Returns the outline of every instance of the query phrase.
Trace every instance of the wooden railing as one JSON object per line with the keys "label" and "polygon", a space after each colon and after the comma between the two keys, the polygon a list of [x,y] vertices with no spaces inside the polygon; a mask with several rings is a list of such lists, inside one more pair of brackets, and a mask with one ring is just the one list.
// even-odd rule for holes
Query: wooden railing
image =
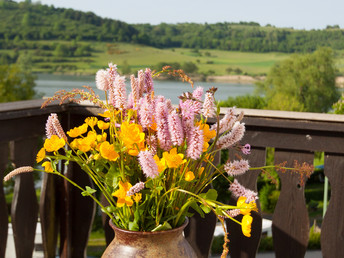
{"label": "wooden railing", "polygon": [[[275,147],[275,164],[285,161],[292,165],[295,159],[300,163],[304,162],[313,163],[314,151],[325,152],[324,174],[328,177],[331,187],[331,199],[321,227],[321,249],[324,257],[344,257],[344,115],[337,115],[256,110],[244,110],[245,114],[246,133],[242,143],[251,143],[252,151],[248,157],[251,165],[255,167],[265,165],[266,147]],[[31,258],[34,247],[34,240],[38,214],[42,228],[43,248],[45,257],[55,257],[57,251],[61,257],[85,257],[88,238],[95,211],[95,204],[87,198],[82,197],[79,191],[56,177],[44,174],[39,204],[36,197],[33,174],[28,173],[16,176],[11,211],[11,217],[16,253],[16,257]],[[44,132],[46,119],[51,112],[57,113],[65,130],[81,124],[86,116],[98,114],[99,109],[85,105],[52,105],[40,110],[41,100],[0,104],[0,178],[4,178],[4,171],[10,161],[16,166],[35,165],[35,157]],[[299,184],[298,174],[279,173],[281,184],[281,193],[273,215],[272,231],[276,257],[304,257],[307,247],[310,226],[304,195],[304,186]],[[251,238],[244,237],[239,226],[228,221],[230,239],[229,248],[231,257],[255,257],[260,240],[262,228],[262,218],[260,213],[253,213],[254,219]],[[188,237],[200,256],[207,257],[214,227],[214,223],[201,222],[191,222],[191,230],[198,230],[197,234],[187,233]],[[5,200],[4,191],[0,189],[0,258],[5,256],[8,225],[8,210]],[[240,183],[250,189],[257,191],[257,178],[261,171],[257,170],[238,177]],[[69,177],[76,178],[80,184],[91,185],[90,180],[75,166],[69,166],[66,172]],[[106,230],[107,243],[113,236],[110,231]],[[3,183],[0,179],[0,186],[3,190]],[[214,217],[209,217],[209,221],[214,221]],[[204,239],[200,244],[199,238]]]}

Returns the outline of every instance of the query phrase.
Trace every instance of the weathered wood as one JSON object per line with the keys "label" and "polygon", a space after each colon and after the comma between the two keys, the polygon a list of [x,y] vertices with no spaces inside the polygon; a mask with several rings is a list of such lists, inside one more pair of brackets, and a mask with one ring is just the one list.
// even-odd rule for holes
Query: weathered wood
{"label": "weathered wood", "polygon": [[60,195],[57,189],[60,185],[60,188],[62,185],[59,179],[56,175],[48,174],[44,173],[42,183],[40,201],[40,221],[42,229],[42,236],[44,257],[48,258],[52,258],[56,256],[56,251],[58,231],[59,221],[58,199]]}
{"label": "weathered wood", "polygon": [[[308,212],[306,206],[304,194],[304,185],[300,184],[299,174],[288,172],[290,171],[284,172],[278,172],[281,182],[281,189],[280,196],[273,215],[273,220],[272,227],[274,246],[276,257],[292,257],[296,258],[300,257],[304,257],[307,248],[309,235],[309,223]],[[292,152],[284,150],[275,149],[275,164],[279,164],[287,160],[287,166],[293,166],[295,159],[301,164],[306,162],[313,165],[313,153]]]}
{"label": "weathered wood", "polygon": [[[27,173],[16,176],[15,181],[14,192],[11,211],[12,226],[15,245],[16,255],[17,258],[24,258],[31,257],[34,249],[34,240],[36,231],[38,207],[33,177],[33,173]],[[13,159],[16,167],[25,166],[29,164],[34,164],[37,151],[37,138],[28,138],[23,140],[15,142],[13,146]]]}
{"label": "weathered wood", "polygon": [[[243,235],[242,230],[240,225],[233,221],[229,219],[226,220],[227,228],[229,235],[230,242],[228,243],[230,256],[234,258],[238,257],[247,258],[251,257],[255,257],[259,246],[262,229],[262,218],[260,212],[260,205],[258,200],[257,203],[259,212],[252,212],[253,221],[251,231],[251,237],[249,238]],[[257,183],[258,177],[261,172],[260,170],[251,170],[240,176],[236,176],[237,181],[246,188],[257,192]],[[253,148],[250,155],[242,158],[246,159],[247,158],[251,167],[260,167],[265,165],[265,149]],[[237,198],[231,197],[230,204],[236,205]],[[243,215],[240,215],[234,218],[239,221],[241,221]],[[235,157],[235,152],[230,153],[230,157]]]}
{"label": "weathered wood", "polygon": [[8,163],[9,159],[9,147],[8,143],[4,143],[0,144],[0,257],[4,257],[6,248],[8,231],[8,212],[3,187],[3,182],[4,172]]}
{"label": "weathered wood", "polygon": [[344,148],[341,146],[344,146],[344,130],[342,133],[325,131],[321,132],[312,132],[305,130],[287,130],[281,129],[277,130],[273,130],[267,128],[255,127],[249,128],[251,127],[247,126],[247,131],[245,134],[245,138],[251,145],[261,147],[267,147],[271,146],[276,148],[280,148],[293,150],[298,151],[317,151],[322,150],[334,153],[344,153]]}
{"label": "weathered wood", "polygon": [[325,174],[328,178],[331,186],[331,196],[328,208],[322,223],[321,232],[321,245],[323,257],[327,258],[338,257],[344,257],[344,204],[344,159],[344,155],[329,154],[325,153],[325,157],[324,168]]}
{"label": "weathered wood", "polygon": [[[62,207],[61,227],[60,250],[61,257],[67,258],[74,257],[78,258],[81,257],[86,257],[87,245],[88,240],[95,213],[95,202],[90,197],[86,196],[87,197],[82,196],[79,189],[67,182],[64,182],[64,202],[61,203]],[[69,163],[67,171],[67,177],[82,187],[89,186],[93,188],[93,183],[89,176],[82,170],[78,164],[74,163]],[[67,115],[61,122],[64,128],[72,128],[83,123],[85,117],[81,116]]]}

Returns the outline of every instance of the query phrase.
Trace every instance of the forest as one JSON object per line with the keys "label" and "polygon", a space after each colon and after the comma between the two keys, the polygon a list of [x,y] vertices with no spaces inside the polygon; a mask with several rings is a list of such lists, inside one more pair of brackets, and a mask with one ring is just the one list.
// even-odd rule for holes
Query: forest
{"label": "forest", "polygon": [[[291,28],[277,28],[272,25],[263,26],[254,22],[225,23],[207,24],[186,23],[170,24],[162,23],[158,25],[142,24],[128,24],[122,21],[99,17],[91,12],[84,12],[63,8],[58,8],[29,1],[19,3],[9,0],[0,0],[0,49],[28,49],[38,47],[28,41],[38,41],[44,42],[54,40],[70,41],[74,40],[81,41],[118,42],[135,43],[160,48],[182,48],[213,49],[248,52],[264,53],[269,52],[298,53],[311,52],[322,46],[330,47],[335,50],[344,50],[344,30],[337,25],[328,25],[326,29],[320,30],[298,30]],[[88,53],[85,49],[79,53]],[[48,47],[43,44],[41,47]]]}

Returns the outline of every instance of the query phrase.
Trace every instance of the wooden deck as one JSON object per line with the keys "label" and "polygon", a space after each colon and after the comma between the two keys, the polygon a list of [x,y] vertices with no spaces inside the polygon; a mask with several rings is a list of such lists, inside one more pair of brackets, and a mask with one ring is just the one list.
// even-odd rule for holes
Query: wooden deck
{"label": "wooden deck", "polygon": [[[275,147],[275,164],[285,161],[291,164],[295,161],[312,163],[315,151],[325,152],[324,172],[331,185],[331,199],[321,227],[321,244],[323,257],[344,257],[344,116],[338,115],[257,110],[244,110],[245,114],[246,133],[242,142],[252,144],[252,153],[248,156],[251,166],[260,166],[265,165],[266,147]],[[42,235],[45,257],[54,257],[57,249],[61,257],[85,257],[88,238],[94,215],[95,207],[94,202],[82,197],[78,191],[58,178],[45,175],[39,204],[35,194],[33,175],[27,174],[15,177],[14,195],[10,212],[17,258],[32,257],[37,219],[39,214],[42,230]],[[44,128],[47,117],[52,112],[57,113],[65,130],[80,124],[87,115],[97,115],[99,109],[86,105],[51,105],[44,109],[39,109],[43,100],[33,100],[0,104],[0,178],[4,177],[4,171],[10,159],[17,167],[25,165],[34,165],[40,139],[45,135]],[[304,194],[304,186],[300,185],[296,174],[280,173],[281,193],[272,220],[272,230],[276,257],[304,257],[306,252],[310,225]],[[240,226],[228,222],[230,233],[230,257],[255,257],[260,240],[262,227],[262,218],[260,213],[255,213],[251,239],[242,236]],[[197,249],[201,257],[207,257],[214,227],[207,228],[203,225],[213,225],[214,217],[209,217],[209,224],[203,221],[192,223],[191,229],[200,232],[189,238]],[[0,190],[0,258],[5,256],[8,225],[8,209],[5,202],[4,192]],[[261,171],[251,171],[245,175],[238,177],[240,183],[253,190],[257,190],[257,177]],[[69,177],[78,178],[79,184],[90,185],[90,180],[76,167],[70,166],[66,172]],[[108,242],[112,237],[111,231],[106,231]],[[60,246],[56,247],[59,234]],[[1,190],[4,184],[0,179]]]}

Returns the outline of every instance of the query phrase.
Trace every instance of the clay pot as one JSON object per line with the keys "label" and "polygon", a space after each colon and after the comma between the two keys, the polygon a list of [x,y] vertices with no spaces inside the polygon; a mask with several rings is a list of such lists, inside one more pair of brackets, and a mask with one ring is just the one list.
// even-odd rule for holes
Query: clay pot
{"label": "clay pot", "polygon": [[110,221],[110,225],[113,229],[115,233],[115,237],[106,249],[101,258],[112,258],[149,257],[171,257],[176,258],[180,257],[187,258],[197,258],[196,254],[188,242],[183,235],[183,231],[189,221],[186,218],[186,222],[180,227],[174,229],[163,231],[151,232],[131,231],[118,228]]}

